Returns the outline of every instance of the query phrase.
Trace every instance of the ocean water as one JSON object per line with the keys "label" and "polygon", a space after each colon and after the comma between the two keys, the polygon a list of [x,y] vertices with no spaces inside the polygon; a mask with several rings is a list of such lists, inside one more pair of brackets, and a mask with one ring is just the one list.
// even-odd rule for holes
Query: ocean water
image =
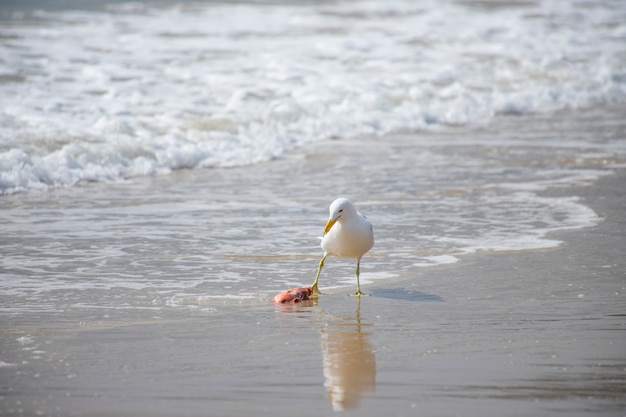
{"label": "ocean water", "polygon": [[0,40],[0,194],[46,190],[51,187],[80,185],[89,182],[115,182],[138,176],[167,173],[178,169],[243,166],[273,159],[287,151],[319,140],[379,135],[431,131],[453,126],[477,126],[505,113],[519,115],[626,102],[626,7],[621,0],[585,1],[487,2],[391,0],[387,1],[311,2],[306,1],[250,2],[52,2],[3,3]]}
{"label": "ocean water", "polygon": [[[148,176],[111,184],[95,184],[8,195],[0,199],[2,312],[16,318],[25,312],[65,316],[67,308],[98,315],[101,309],[155,312],[178,308],[210,311],[222,304],[264,304],[279,290],[311,283],[321,254],[317,237],[322,235],[329,203],[338,195],[349,195],[374,224],[377,243],[361,264],[361,284],[367,289],[371,284],[388,285],[395,280],[417,277],[425,267],[456,263],[469,254],[551,249],[561,244],[553,232],[586,228],[600,223],[603,219],[572,191],[555,195],[549,191],[588,185],[626,165],[626,127],[621,106],[530,117],[509,116],[500,119],[489,128],[442,133],[376,136],[322,142],[271,161],[245,167],[180,170],[165,176]],[[355,285],[353,260],[328,259],[321,281],[323,291],[346,291]],[[475,138],[470,146],[467,137]]]}
{"label": "ocean water", "polygon": [[[1,285],[7,310],[57,311],[60,304],[159,309],[171,305],[198,308],[217,299],[255,302],[287,286],[308,284],[320,253],[317,242],[329,203],[338,195],[348,195],[376,226],[376,246],[362,268],[364,284],[401,277],[417,268],[458,262],[464,254],[553,248],[559,245],[550,232],[594,226],[602,219],[575,196],[556,198],[541,194],[550,188],[587,184],[625,165],[626,146],[623,119],[626,90],[626,6],[621,1],[583,2],[213,2],[76,2],[71,6],[42,3],[3,6],[0,37],[0,159]],[[354,285],[352,262],[340,262],[325,284],[327,288],[345,288]]]}
{"label": "ocean water", "polygon": [[[623,178],[626,159],[626,1],[601,1],[167,1],[25,0],[0,2],[0,415],[92,416],[331,415],[342,409],[345,415],[624,416],[624,288]],[[354,261],[329,258],[319,281],[323,294],[315,304],[273,307],[268,300],[286,288],[311,284],[322,252],[319,243],[331,200],[348,196],[374,224],[376,244],[361,264],[362,299],[345,296],[355,290]]]}

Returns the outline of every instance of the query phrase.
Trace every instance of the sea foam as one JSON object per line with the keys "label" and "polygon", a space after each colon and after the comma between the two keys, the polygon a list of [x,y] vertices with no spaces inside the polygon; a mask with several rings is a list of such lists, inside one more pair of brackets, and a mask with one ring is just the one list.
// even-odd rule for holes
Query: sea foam
{"label": "sea foam", "polygon": [[12,19],[0,31],[0,193],[46,189],[50,186],[69,186],[91,181],[118,181],[128,177],[166,173],[181,168],[239,166],[267,160],[308,142],[339,137],[419,131],[484,123],[501,114],[523,114],[625,101],[626,7],[623,2],[609,0],[585,4],[546,2],[493,6],[449,2],[397,0],[387,2],[234,4],[210,3],[175,3],[168,7],[134,3],[113,6],[101,11],[75,11],[35,12],[30,20]]}

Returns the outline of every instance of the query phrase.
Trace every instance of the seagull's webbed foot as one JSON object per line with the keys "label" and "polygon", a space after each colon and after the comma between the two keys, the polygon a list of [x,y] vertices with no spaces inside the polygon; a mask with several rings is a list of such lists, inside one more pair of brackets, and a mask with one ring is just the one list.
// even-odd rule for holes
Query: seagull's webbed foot
{"label": "seagull's webbed foot", "polygon": [[322,293],[319,291],[317,283],[315,283],[311,286],[312,292],[311,296],[314,297],[316,297]]}

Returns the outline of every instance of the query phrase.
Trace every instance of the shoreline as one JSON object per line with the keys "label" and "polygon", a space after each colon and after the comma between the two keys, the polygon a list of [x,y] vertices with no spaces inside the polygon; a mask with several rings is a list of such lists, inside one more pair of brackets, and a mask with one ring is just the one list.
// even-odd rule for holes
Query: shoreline
{"label": "shoreline", "polygon": [[[368,275],[396,267],[397,276],[362,285],[366,298],[347,297],[353,286],[328,290],[316,303],[279,307],[268,303],[274,292],[263,274],[272,273],[291,281],[313,274],[318,260],[303,254],[289,255],[290,244],[276,248],[269,259],[255,258],[266,246],[253,247],[247,260],[231,259],[236,272],[249,271],[258,279],[250,293],[267,295],[267,299],[239,302],[197,299],[205,287],[195,288],[189,300],[163,302],[154,291],[116,287],[97,294],[108,298],[86,301],[80,291],[55,290],[48,302],[55,313],[30,311],[26,314],[5,314],[5,327],[24,332],[0,332],[5,349],[0,361],[0,379],[6,383],[0,392],[0,409],[8,414],[93,417],[98,416],[291,416],[295,407],[302,416],[336,415],[341,408],[346,416],[459,416],[512,417],[536,415],[560,417],[621,416],[625,407],[624,307],[626,260],[622,254],[626,244],[626,191],[626,169],[615,167],[613,173],[584,186],[549,187],[537,194],[559,199],[577,196],[602,219],[597,225],[580,229],[556,231],[545,238],[562,241],[556,248],[510,252],[478,252],[460,255],[460,262],[432,267],[417,267],[409,256],[377,259],[360,265]],[[243,202],[252,202],[266,190],[279,190],[255,207],[256,223],[266,221],[274,212],[266,208],[291,190],[283,190],[284,172],[297,172],[298,181],[312,172],[313,179],[304,191],[289,198],[287,214],[307,216],[322,198],[310,192],[323,187],[325,176],[319,167],[330,166],[327,142],[251,168],[215,171],[217,178],[206,179],[200,171],[179,172],[167,177],[143,178],[126,185],[89,185],[88,190],[58,190],[46,195],[11,197],[14,211],[34,207],[41,216],[41,201],[49,201],[62,226],[68,212],[60,200],[91,222],[101,210],[134,239],[138,225],[149,221],[150,230],[179,221],[185,231],[204,217],[205,195],[190,194],[208,183],[216,184],[217,201],[224,201],[246,175],[267,188],[253,189]],[[326,270],[322,290],[338,276],[352,276],[353,264],[348,263]],[[193,233],[177,241],[168,235],[160,249],[194,238]],[[130,216],[115,218],[122,207],[139,207]],[[361,156],[381,148],[356,146]],[[190,206],[189,213],[174,210],[181,200]],[[321,227],[316,219],[310,221],[311,231]],[[125,271],[129,266],[122,262],[112,265]],[[176,258],[168,258],[163,265],[176,264]],[[271,230],[255,227],[253,233]],[[347,139],[342,146],[355,146]],[[6,294],[1,300],[13,302]]]}

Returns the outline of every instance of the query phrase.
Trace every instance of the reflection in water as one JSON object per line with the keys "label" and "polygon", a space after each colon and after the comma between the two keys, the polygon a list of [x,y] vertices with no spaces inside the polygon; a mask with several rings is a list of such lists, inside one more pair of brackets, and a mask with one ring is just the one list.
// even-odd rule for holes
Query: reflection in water
{"label": "reflection in water", "polygon": [[363,327],[371,326],[371,324],[362,323],[360,316],[360,299],[357,299],[357,309],[354,317],[337,317],[330,320],[322,333],[322,346],[324,373],[326,379],[325,384],[333,410],[337,411],[356,408],[365,393],[374,391],[376,386],[376,361],[372,346],[369,340],[372,333],[362,331]]}

